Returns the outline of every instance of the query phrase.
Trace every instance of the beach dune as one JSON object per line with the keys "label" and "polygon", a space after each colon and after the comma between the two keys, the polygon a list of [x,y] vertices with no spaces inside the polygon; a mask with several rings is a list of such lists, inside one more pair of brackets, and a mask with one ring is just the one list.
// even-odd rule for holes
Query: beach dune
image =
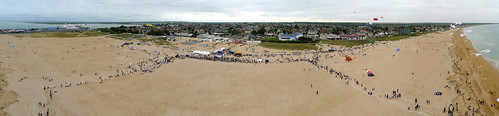
{"label": "beach dune", "polygon": [[[217,45],[207,48],[197,46],[180,45],[173,49],[152,45],[134,45],[134,51],[125,46],[120,47],[125,41],[117,40],[105,37],[61,38],[41,38],[19,37],[11,35],[0,35],[0,57],[2,72],[8,85],[0,83],[2,91],[13,91],[10,98],[17,99],[17,102],[3,102],[12,100],[2,99],[1,105],[7,106],[1,111],[5,111],[10,115],[32,115],[49,112],[54,115],[447,115],[443,110],[451,104],[459,103],[457,114],[465,114],[468,105],[478,109],[477,114],[493,115],[497,111],[496,107],[489,107],[497,97],[496,93],[497,71],[481,58],[471,54],[474,50],[470,43],[459,37],[460,30],[455,29],[427,34],[398,41],[381,42],[342,52],[313,54],[306,51],[285,51],[286,53],[297,52],[305,54],[297,56],[277,56],[262,59],[270,59],[272,63],[245,63],[223,62],[188,58],[184,59],[176,58],[171,63],[155,62],[161,57],[187,54],[195,46],[200,50],[210,51],[224,47],[232,47],[236,50],[259,55],[265,50],[272,54],[282,53],[283,51],[264,48],[256,46],[254,52],[247,49],[249,45],[242,46]],[[289,62],[285,59],[296,58],[311,59],[318,56],[316,64],[307,61]],[[148,70],[135,72],[128,66],[132,64]],[[355,60],[345,62],[344,55],[351,55]],[[367,77],[366,69],[374,72],[374,77]],[[396,91],[401,97],[391,98],[391,94]],[[485,104],[479,104],[478,100],[485,100]],[[255,57],[245,56],[242,58],[255,59]],[[443,95],[434,95],[440,91]],[[140,65],[146,61],[150,64]],[[341,72],[340,77],[335,72]],[[415,106],[421,106],[416,111]],[[335,73],[328,72],[333,69]]]}

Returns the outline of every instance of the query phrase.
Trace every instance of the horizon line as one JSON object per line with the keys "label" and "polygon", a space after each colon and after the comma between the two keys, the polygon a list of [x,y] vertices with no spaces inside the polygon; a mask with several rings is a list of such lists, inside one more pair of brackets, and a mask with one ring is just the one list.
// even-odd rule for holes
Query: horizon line
{"label": "horizon line", "polygon": [[[410,21],[406,22],[402,21],[392,21],[394,22],[388,21],[7,21],[10,22],[33,23],[72,23],[76,22],[97,23],[151,23],[172,22],[176,22],[197,23],[455,23],[453,22],[446,22],[440,21],[430,22],[424,22]],[[487,22],[460,22],[463,23],[469,23],[488,24],[499,24],[499,23]]]}

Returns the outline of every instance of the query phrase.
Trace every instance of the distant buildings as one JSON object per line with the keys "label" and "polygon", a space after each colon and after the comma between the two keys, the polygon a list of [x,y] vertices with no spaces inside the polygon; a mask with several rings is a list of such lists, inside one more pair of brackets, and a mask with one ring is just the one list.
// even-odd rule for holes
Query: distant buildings
{"label": "distant buildings", "polygon": [[90,26],[88,26],[85,24],[66,24],[59,28],[60,29],[70,30],[77,31],[83,31],[90,30]]}
{"label": "distant buildings", "polygon": [[307,37],[314,38],[315,38],[319,37],[318,32],[317,30],[309,30],[307,34]]}
{"label": "distant buildings", "polygon": [[339,37],[341,38],[336,38],[336,40],[364,40],[368,37],[365,35],[358,34],[348,35],[340,34]]}
{"label": "distant buildings", "polygon": [[320,39],[335,40],[336,38],[340,38],[341,37],[335,34],[329,34],[331,33],[327,34],[325,33],[320,35]]}
{"label": "distant buildings", "polygon": [[284,41],[294,41],[298,39],[298,38],[303,36],[303,34],[301,33],[296,33],[294,34],[283,34],[279,35],[279,40]]}
{"label": "distant buildings", "polygon": [[26,30],[18,29],[3,29],[1,30],[0,31],[2,33],[24,33],[25,31]]}

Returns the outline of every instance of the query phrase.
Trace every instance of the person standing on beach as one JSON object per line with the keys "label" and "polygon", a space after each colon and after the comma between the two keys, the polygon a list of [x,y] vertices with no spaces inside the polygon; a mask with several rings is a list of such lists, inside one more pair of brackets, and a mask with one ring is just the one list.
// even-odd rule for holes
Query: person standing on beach
{"label": "person standing on beach", "polygon": [[50,90],[50,96],[49,94],[51,101],[52,99],[52,90]]}

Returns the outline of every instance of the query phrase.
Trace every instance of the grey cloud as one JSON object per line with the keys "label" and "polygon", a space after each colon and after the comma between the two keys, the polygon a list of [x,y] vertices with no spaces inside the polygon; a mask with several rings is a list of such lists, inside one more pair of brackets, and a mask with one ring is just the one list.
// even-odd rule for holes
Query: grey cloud
{"label": "grey cloud", "polygon": [[475,1],[463,0],[419,0],[415,1],[403,0],[350,0],[346,1],[340,0],[253,0],[250,1],[246,0],[5,0],[0,3],[0,20],[16,20],[23,21],[27,20],[38,21],[146,21],[166,21],[170,20],[183,21],[279,21],[291,21],[295,20],[304,21],[371,21],[373,17],[386,17],[379,21],[407,22],[449,22],[453,21],[476,22],[499,22],[499,1],[493,0],[479,0]]}

